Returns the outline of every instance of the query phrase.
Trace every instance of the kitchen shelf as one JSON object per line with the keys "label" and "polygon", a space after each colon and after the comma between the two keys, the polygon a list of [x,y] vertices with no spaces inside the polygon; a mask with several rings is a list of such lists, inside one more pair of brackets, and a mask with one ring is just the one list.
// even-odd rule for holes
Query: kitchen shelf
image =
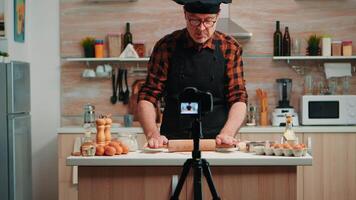
{"label": "kitchen shelf", "polygon": [[298,60],[351,60],[356,59],[356,56],[275,56],[274,55],[273,60],[286,60],[288,62]]}
{"label": "kitchen shelf", "polygon": [[148,57],[140,58],[80,58],[72,57],[68,57],[66,58],[62,58],[66,61],[73,62],[107,62],[112,61],[129,62],[144,62],[149,61],[149,59]]}

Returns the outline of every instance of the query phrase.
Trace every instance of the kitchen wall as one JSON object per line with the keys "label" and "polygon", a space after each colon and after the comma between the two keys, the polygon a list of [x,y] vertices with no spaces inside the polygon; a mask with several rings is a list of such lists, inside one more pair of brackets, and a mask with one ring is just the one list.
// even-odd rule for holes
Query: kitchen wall
{"label": "kitchen wall", "polygon": [[[285,25],[289,26],[291,37],[301,37],[304,44],[301,48],[306,49],[306,38],[312,33],[332,35],[336,39],[348,39],[354,42],[353,54],[356,55],[356,0],[301,1],[291,0],[234,0],[230,8],[231,18],[248,30],[253,33],[252,39],[245,41],[239,41],[244,47],[244,67],[249,97],[249,102],[256,104],[255,89],[260,88],[268,91],[270,111],[276,106],[278,100],[275,79],[280,78],[293,78],[293,84],[292,105],[299,111],[299,98],[303,91],[303,75],[298,74],[291,66],[301,67],[299,73],[311,74],[317,79],[324,80],[322,62],[312,61],[300,61],[289,64],[283,61],[272,61],[272,36],[275,29],[275,21],[280,19],[283,30]],[[185,23],[182,11],[182,7],[169,0],[153,0],[149,1],[141,0],[129,3],[111,2],[92,3],[82,0],[61,0],[60,8],[61,57],[79,57],[83,55],[78,41],[87,36],[92,36],[103,39],[107,33],[124,33],[125,22],[131,22],[132,31],[135,41],[145,41],[147,52],[151,49],[155,42],[165,35],[177,29],[183,28]],[[96,104],[96,113],[111,113],[115,116],[115,120],[120,120],[122,115],[127,112],[127,108],[120,104],[112,105],[108,102],[112,92],[110,80],[89,80],[81,78],[82,71],[87,67],[85,63],[75,62],[66,62],[62,59],[61,76],[61,125],[81,124],[82,105],[86,103]],[[356,94],[356,79],[355,73],[351,80],[351,94]],[[141,78],[132,73],[130,80]],[[136,63],[126,63],[125,66],[136,66]],[[95,68],[93,63],[89,68]],[[351,65],[356,66],[355,60]],[[115,66],[122,65],[115,62]]]}
{"label": "kitchen wall", "polygon": [[59,27],[59,0],[38,0],[34,1],[28,0],[26,2],[25,43],[21,43],[15,42],[13,38],[13,0],[5,0],[6,31],[8,50],[11,60],[16,60],[25,61],[30,63],[31,95],[31,113],[32,151],[32,182],[33,200],[54,200],[58,198],[58,190],[57,182],[58,178],[57,159],[57,128],[61,125],[59,124],[60,110],[60,80]]}

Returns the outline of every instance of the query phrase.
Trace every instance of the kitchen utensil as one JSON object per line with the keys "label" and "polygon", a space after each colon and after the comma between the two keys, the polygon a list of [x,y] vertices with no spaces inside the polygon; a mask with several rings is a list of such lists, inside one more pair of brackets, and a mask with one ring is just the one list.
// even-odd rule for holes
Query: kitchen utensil
{"label": "kitchen utensil", "polygon": [[[169,140],[168,145],[168,151],[171,152],[189,152],[193,150],[193,140]],[[228,146],[230,147],[224,146],[216,146],[216,143],[215,139],[200,139],[200,150],[203,151],[215,151],[217,147],[218,148],[233,148],[233,146]]]}
{"label": "kitchen utensil", "polygon": [[119,79],[119,83],[118,84],[119,88],[118,97],[119,101],[123,101],[124,97],[123,85],[122,81],[123,77],[123,70],[119,68],[119,74],[118,72],[119,76],[118,74]]}
{"label": "kitchen utensil", "polygon": [[116,77],[115,73],[112,73],[112,84],[113,94],[110,99],[110,100],[112,104],[116,104],[117,100],[117,88],[116,81]]}
{"label": "kitchen utensil", "polygon": [[124,79],[126,90],[124,91],[123,98],[123,102],[124,104],[128,104],[130,95],[128,83],[127,77],[127,73],[128,73],[127,69],[124,69]]}

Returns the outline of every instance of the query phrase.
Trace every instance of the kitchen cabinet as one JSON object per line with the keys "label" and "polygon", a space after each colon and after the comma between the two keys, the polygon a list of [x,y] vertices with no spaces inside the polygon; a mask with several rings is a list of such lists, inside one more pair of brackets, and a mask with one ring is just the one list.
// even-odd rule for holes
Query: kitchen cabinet
{"label": "kitchen cabinet", "polygon": [[[308,137],[312,138],[312,150],[313,162],[312,166],[297,166],[297,200],[314,200],[318,199],[329,200],[337,199],[344,200],[351,200],[356,199],[356,132],[354,126],[341,126],[305,127],[294,127],[300,142],[307,143]],[[59,131],[58,138],[58,174],[59,200],[78,200],[78,185],[72,185],[72,166],[66,166],[65,159],[72,153],[75,138],[82,135],[82,129],[77,131],[64,129]],[[237,137],[243,140],[262,140],[279,141],[284,128],[280,127],[243,127]],[[215,182],[217,183],[229,178],[227,177],[219,178],[214,175],[219,173],[218,170],[213,172]],[[143,134],[138,134],[138,139],[140,144],[144,144],[144,138]],[[166,178],[170,180],[163,180],[170,182],[172,178]],[[247,191],[250,188],[244,187]],[[226,186],[227,188],[232,186]]]}
{"label": "kitchen cabinet", "polygon": [[[181,167],[166,166],[140,167],[135,166],[125,167],[112,166],[110,167],[97,166],[93,167],[89,166],[79,166],[79,200],[93,200],[100,199],[104,200],[115,199],[144,199],[167,200],[172,194],[172,175],[180,175]],[[234,166],[218,167],[212,166],[211,169],[213,176],[215,186],[220,196],[224,199],[274,200],[295,200],[296,178],[295,174],[296,170],[296,166],[258,166]],[[180,199],[193,199],[193,175],[191,172],[188,176],[180,194]],[[204,177],[202,177],[204,199],[210,199],[212,198]]]}
{"label": "kitchen cabinet", "polygon": [[[297,133],[298,139],[307,145],[308,138],[311,138],[312,144],[312,150],[313,162],[312,166],[299,166],[297,169],[297,200],[314,200],[318,199],[329,200],[339,199],[346,200],[351,200],[356,199],[356,133],[348,132],[349,133],[334,132],[316,132],[314,133],[308,132]],[[242,133],[240,137],[243,140],[265,140],[278,141],[282,134],[274,133]]]}
{"label": "kitchen cabinet", "polygon": [[313,166],[303,166],[303,188],[304,192],[303,197],[304,200],[314,200],[318,199],[329,200],[333,200],[337,199],[344,200],[352,200],[356,199],[356,133],[304,133],[304,143],[310,136],[312,139],[312,144]]}
{"label": "kitchen cabinet", "polygon": [[[267,141],[265,140],[272,141],[276,141],[279,143],[281,139],[283,131],[279,132],[281,133],[274,133],[276,132],[270,133],[266,133],[261,132],[257,133],[244,133],[238,134],[238,138],[242,140],[242,141],[246,140],[251,141]],[[303,182],[304,175],[303,177],[303,170],[304,170],[302,166],[298,166],[297,169],[297,200],[303,200],[303,189],[304,189],[303,184],[304,180]],[[304,137],[302,133],[296,133],[297,136],[299,141],[304,141],[303,137]],[[314,164],[314,157],[313,159],[313,166]]]}

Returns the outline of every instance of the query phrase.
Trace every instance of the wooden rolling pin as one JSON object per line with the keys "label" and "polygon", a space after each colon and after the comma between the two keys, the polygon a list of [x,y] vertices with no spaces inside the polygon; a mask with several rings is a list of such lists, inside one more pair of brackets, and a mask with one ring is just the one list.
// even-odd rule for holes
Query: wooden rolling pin
{"label": "wooden rolling pin", "polygon": [[[171,152],[189,152],[193,150],[193,140],[169,140],[168,145],[168,151]],[[217,147],[220,148],[228,148],[235,147],[232,145],[221,145],[217,146],[216,143],[215,139],[201,139],[199,143],[199,147],[201,151],[215,151]]]}

